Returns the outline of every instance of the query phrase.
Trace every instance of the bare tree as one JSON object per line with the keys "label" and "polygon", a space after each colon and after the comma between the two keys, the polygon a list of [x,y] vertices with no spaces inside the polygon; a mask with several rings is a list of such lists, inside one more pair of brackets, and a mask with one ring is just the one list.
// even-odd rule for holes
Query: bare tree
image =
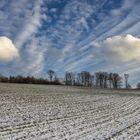
{"label": "bare tree", "polygon": [[82,84],[82,80],[81,73],[78,73],[76,79],[76,84],[79,86],[83,85]]}
{"label": "bare tree", "polygon": [[52,81],[53,79],[54,77],[55,79],[55,72],[52,70],[48,70],[47,75],[48,73],[49,80]]}
{"label": "bare tree", "polygon": [[109,87],[108,86],[108,84],[109,76],[107,72],[97,72],[95,73],[96,79],[96,87],[105,88]]}
{"label": "bare tree", "polygon": [[140,83],[137,84],[137,89],[140,89]]}
{"label": "bare tree", "polygon": [[109,73],[108,77],[109,83],[109,88],[112,88],[113,82],[113,73]]}
{"label": "bare tree", "polygon": [[108,82],[107,84],[108,76],[109,76],[107,72],[103,72],[103,86],[104,88],[108,88]]}
{"label": "bare tree", "polygon": [[96,83],[96,87],[99,87],[99,79],[100,73],[98,72],[95,73]]}
{"label": "bare tree", "polygon": [[72,80],[70,72],[66,72],[65,75],[65,84],[68,85],[72,85]]}
{"label": "bare tree", "polygon": [[68,85],[75,85],[76,81],[75,76],[76,78],[75,73],[71,72],[66,72],[65,75],[65,84]]}
{"label": "bare tree", "polygon": [[128,88],[128,82],[129,74],[124,74],[125,82],[126,88]]}
{"label": "bare tree", "polygon": [[113,73],[113,88],[120,88],[121,87],[121,83],[122,77],[118,76],[120,75],[116,73]]}
{"label": "bare tree", "polygon": [[129,83],[128,85],[128,89],[132,89],[132,87]]}
{"label": "bare tree", "polygon": [[82,71],[81,73],[82,85],[85,86],[90,86],[90,76],[91,76],[89,72],[87,71]]}
{"label": "bare tree", "polygon": [[89,85],[90,87],[94,86],[94,75],[91,75],[90,73],[90,80]]}

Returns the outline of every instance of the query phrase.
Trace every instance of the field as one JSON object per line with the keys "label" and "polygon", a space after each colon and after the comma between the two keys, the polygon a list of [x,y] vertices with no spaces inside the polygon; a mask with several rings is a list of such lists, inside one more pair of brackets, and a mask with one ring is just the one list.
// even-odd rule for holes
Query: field
{"label": "field", "polygon": [[93,89],[78,87],[56,86],[36,85],[4,84],[0,84],[0,140],[67,140],[130,140],[136,140],[140,139],[140,95],[139,91],[131,90],[133,91],[121,90],[105,90]]}

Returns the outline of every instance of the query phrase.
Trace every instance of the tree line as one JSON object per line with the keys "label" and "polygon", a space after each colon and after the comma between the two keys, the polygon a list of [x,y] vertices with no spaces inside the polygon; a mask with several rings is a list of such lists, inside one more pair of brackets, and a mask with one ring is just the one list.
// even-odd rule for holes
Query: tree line
{"label": "tree line", "polygon": [[[32,76],[20,76],[22,75],[15,76],[11,76],[7,77],[0,75],[0,82],[15,83],[21,83],[38,84],[51,84],[58,85],[63,84],[71,86],[82,86],[89,87],[106,88],[121,88],[122,86],[122,82],[123,78],[117,73],[100,72],[96,72],[93,74],[87,71],[83,71],[79,73],[69,72],[65,72],[65,77],[60,82],[60,80],[57,76],[56,72],[53,70],[48,70],[47,72],[48,78],[36,78]],[[128,79],[129,75],[128,74],[124,74],[125,84],[126,88],[131,88],[131,87],[128,83]]]}
{"label": "tree line", "polygon": [[87,71],[83,71],[77,74],[72,72],[66,72],[65,75],[65,81],[66,85],[70,85],[83,86],[91,87],[104,88],[121,88],[122,84],[122,78],[118,73],[114,73],[100,72],[96,72],[95,74],[91,74],[91,73]]}
{"label": "tree line", "polygon": [[46,84],[59,85],[61,84],[56,75],[54,71],[50,70],[46,73],[48,74],[48,79],[46,78],[37,78],[33,76],[20,76],[22,75],[15,76],[11,76],[7,77],[2,75],[0,75],[0,82],[7,83],[18,83],[33,84]]}

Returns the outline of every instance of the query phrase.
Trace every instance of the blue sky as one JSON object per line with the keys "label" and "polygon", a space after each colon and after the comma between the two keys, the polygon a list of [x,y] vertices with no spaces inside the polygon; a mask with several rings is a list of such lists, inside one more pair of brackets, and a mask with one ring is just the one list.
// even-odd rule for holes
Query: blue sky
{"label": "blue sky", "polygon": [[117,72],[121,74],[126,73],[130,73],[130,83],[135,83],[140,81],[140,53],[139,55],[140,47],[140,11],[139,13],[140,5],[140,0],[17,0],[0,0],[0,35],[8,38],[12,41],[14,46],[17,48],[19,56],[9,61],[0,60],[0,73],[6,75],[19,75],[17,74],[28,75],[41,76],[45,77],[47,69],[54,69],[61,77],[65,71],[71,71],[78,72],[83,70],[87,70],[93,73],[97,71]]}

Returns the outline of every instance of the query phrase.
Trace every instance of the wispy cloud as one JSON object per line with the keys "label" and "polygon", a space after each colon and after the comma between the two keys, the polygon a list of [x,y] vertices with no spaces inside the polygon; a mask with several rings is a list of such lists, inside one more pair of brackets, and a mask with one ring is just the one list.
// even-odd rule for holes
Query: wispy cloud
{"label": "wispy cloud", "polygon": [[[47,70],[51,68],[55,69],[59,74],[63,71],[73,71],[88,70],[92,72],[104,68],[104,70],[115,70],[121,73],[129,68],[131,73],[133,72],[137,73],[139,62],[137,62],[139,57],[138,53],[139,49],[131,42],[121,41],[126,39],[129,37],[135,39],[139,39],[140,19],[139,9],[140,7],[140,0],[135,0],[131,1],[125,0],[114,1],[110,0],[69,0],[71,1],[63,0],[62,1],[56,0],[19,0],[21,1],[13,0],[12,1],[6,0],[1,0],[0,9],[0,35],[9,37],[20,51],[20,58],[6,65],[2,64],[1,72],[7,70],[6,74],[11,74],[18,70],[18,74],[22,74],[45,75]],[[121,48],[114,50],[113,45],[108,44],[107,39],[109,37],[113,44],[114,44],[116,37],[113,36],[120,36],[120,40],[116,42],[121,42],[123,47]],[[121,63],[118,62],[117,57],[124,61],[122,69]],[[109,57],[116,62],[114,63],[108,60]],[[128,34],[133,36],[125,36]],[[119,53],[119,49],[123,52]],[[116,58],[112,57],[110,56],[115,56]]]}
{"label": "wispy cloud", "polygon": [[28,16],[26,20],[25,18],[24,25],[25,26],[23,26],[21,31],[20,31],[19,35],[16,39],[16,43],[15,41],[16,46],[20,47],[19,48],[23,46],[23,44],[27,42],[30,37],[35,35],[37,33],[38,29],[41,25],[42,23],[42,19],[41,6],[43,3],[43,1],[41,0],[37,0],[36,2],[35,0],[34,6],[28,14],[27,12]]}

